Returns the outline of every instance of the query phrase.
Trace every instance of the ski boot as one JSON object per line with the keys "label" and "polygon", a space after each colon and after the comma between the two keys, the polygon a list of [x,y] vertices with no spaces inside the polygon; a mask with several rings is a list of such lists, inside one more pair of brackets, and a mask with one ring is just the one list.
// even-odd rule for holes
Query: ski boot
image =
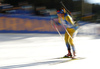
{"label": "ski boot", "polygon": [[72,56],[71,52],[69,51],[71,50],[68,50],[68,54],[63,57],[64,58],[71,58]]}
{"label": "ski boot", "polygon": [[72,59],[75,59],[76,58],[76,54],[74,50],[73,54]]}
{"label": "ski boot", "polygon": [[62,58],[72,58],[72,54],[70,53],[69,53]]}

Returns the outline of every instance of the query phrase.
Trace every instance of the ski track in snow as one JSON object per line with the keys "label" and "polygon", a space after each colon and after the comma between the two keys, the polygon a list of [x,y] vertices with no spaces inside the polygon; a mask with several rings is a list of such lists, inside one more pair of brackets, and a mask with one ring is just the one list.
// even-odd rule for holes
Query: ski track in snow
{"label": "ski track in snow", "polygon": [[[99,57],[100,59],[99,51],[100,53],[100,41],[99,36],[77,36],[74,38],[74,42],[76,50],[77,56],[78,57],[85,58],[81,60],[77,60],[69,61],[71,59],[53,59],[55,58],[64,56],[67,52],[65,44],[63,39],[57,34],[25,34],[2,34],[4,33],[0,34],[0,69],[42,69],[61,69],[63,66],[63,69],[67,69],[65,68],[71,69],[75,68],[76,69],[91,69],[89,68],[95,69],[100,69],[100,65],[99,67],[100,62]],[[64,34],[63,35],[64,37]]]}

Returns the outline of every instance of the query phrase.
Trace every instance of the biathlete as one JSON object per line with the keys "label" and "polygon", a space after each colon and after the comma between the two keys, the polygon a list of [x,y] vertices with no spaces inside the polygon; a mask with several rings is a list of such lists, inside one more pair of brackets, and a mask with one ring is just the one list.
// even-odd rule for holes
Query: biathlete
{"label": "biathlete", "polygon": [[[66,32],[65,32],[65,42],[68,50],[68,54],[66,54],[64,57],[72,58],[76,56],[76,51],[75,51],[75,48],[73,43],[73,37],[75,32],[78,29],[78,26],[75,24],[75,22],[73,21],[72,17],[64,9],[61,9],[61,10],[57,10],[58,22],[60,22],[57,24],[62,25],[65,28]],[[71,53],[71,50],[72,50],[72,53]],[[73,55],[72,55],[73,54]]]}

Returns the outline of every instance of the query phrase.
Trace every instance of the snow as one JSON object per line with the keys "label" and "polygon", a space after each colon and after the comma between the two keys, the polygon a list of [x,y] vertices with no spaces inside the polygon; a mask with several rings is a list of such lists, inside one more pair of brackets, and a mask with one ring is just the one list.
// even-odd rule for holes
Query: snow
{"label": "snow", "polygon": [[[2,33],[0,35],[0,69],[63,69],[61,68],[66,69],[84,69],[100,69],[100,65],[99,67],[100,62],[99,57],[100,59],[99,51],[100,53],[100,36],[77,36],[74,38],[74,42],[76,50],[77,56],[78,57],[84,58],[85,59],[69,61],[71,59],[53,59],[56,58],[61,57],[65,55],[67,52],[67,50],[63,39],[57,34],[38,34],[36,33],[24,34],[4,33],[6,34]],[[63,35],[64,37],[64,34]]]}

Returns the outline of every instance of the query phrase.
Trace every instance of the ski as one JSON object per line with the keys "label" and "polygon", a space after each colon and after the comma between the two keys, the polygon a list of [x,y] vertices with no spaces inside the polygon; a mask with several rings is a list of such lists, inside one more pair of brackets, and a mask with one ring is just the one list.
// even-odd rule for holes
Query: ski
{"label": "ski", "polygon": [[[66,58],[66,59],[61,57],[59,58],[54,58],[60,61],[50,64],[53,65],[62,63],[66,63],[72,61],[81,60],[86,58],[79,57],[75,58]],[[65,60],[62,60],[63,59]]]}
{"label": "ski", "polygon": [[76,58],[68,57],[59,57],[57,58],[53,58],[56,59],[70,59],[75,60],[82,59],[86,59],[82,57],[74,57]]}

